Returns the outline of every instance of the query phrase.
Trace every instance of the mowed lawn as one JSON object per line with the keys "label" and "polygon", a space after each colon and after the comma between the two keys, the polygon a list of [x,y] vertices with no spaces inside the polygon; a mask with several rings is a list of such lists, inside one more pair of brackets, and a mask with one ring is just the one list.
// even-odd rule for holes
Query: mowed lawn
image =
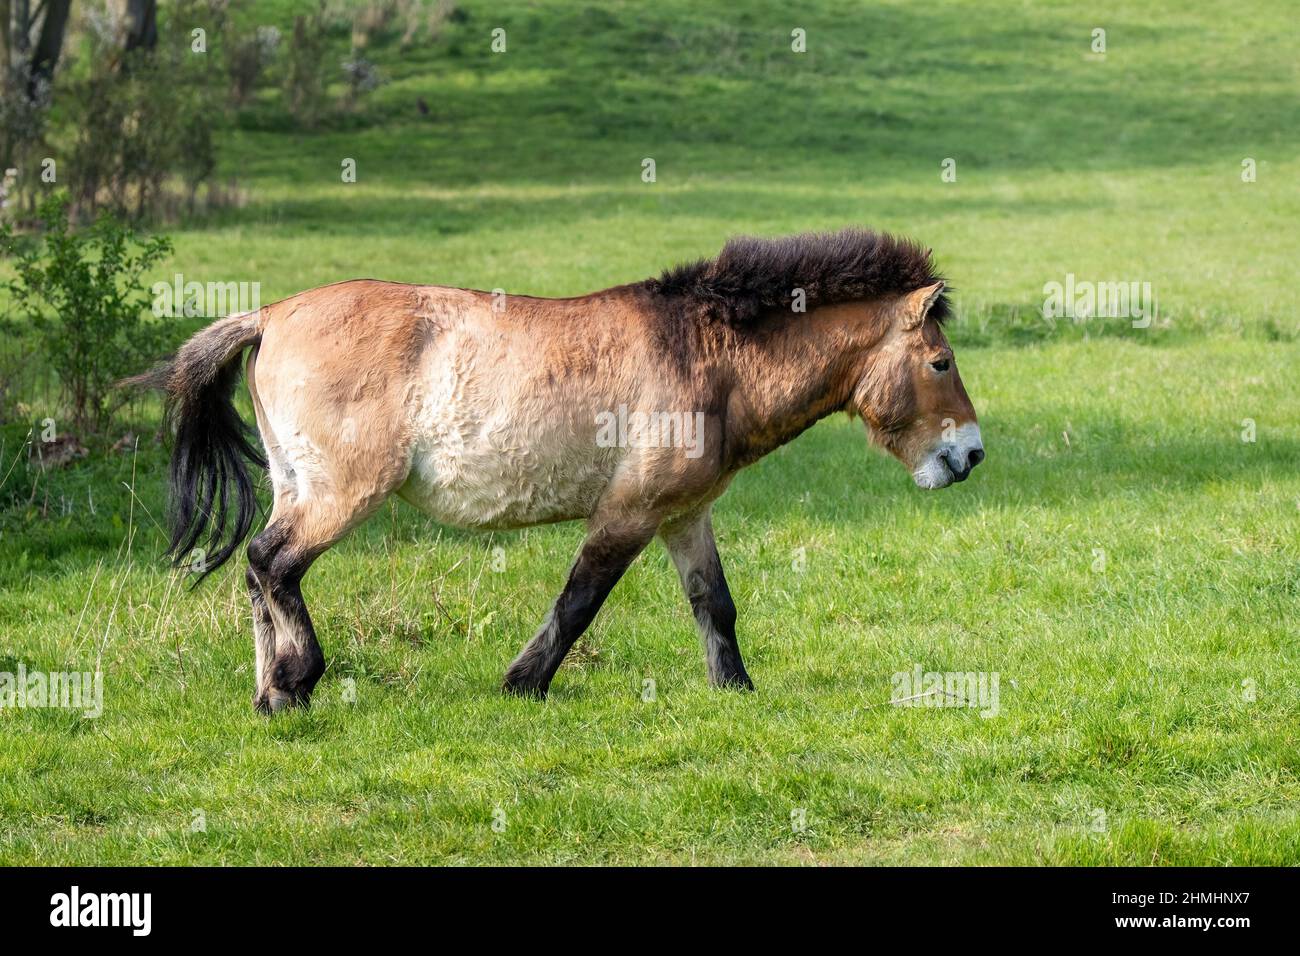
{"label": "mowed lawn", "polygon": [[[980,418],[989,459],[962,486],[924,494],[897,463],[868,448],[861,426],[837,416],[739,476],[714,513],[755,694],[710,691],[693,623],[663,548],[654,544],[629,572],[540,703],[502,698],[497,682],[556,595],[583,532],[577,524],[482,536],[441,527],[396,502],[315,565],[303,587],[330,664],[311,709],[266,719],[252,713],[252,644],[241,567],[232,564],[194,593],[160,562],[165,450],[151,440],[157,409],[138,409],[139,454],[109,453],[106,435],[82,464],[45,475],[28,469],[21,446],[32,421],[0,429],[0,671],[102,668],[105,713],[93,720],[65,710],[0,709],[0,863],[499,863],[1294,864],[1300,861],[1297,647],[1300,636],[1300,323],[1294,307],[1300,217],[1297,52],[1281,3],[1151,9],[1071,4],[1002,9],[983,3],[746,5],[746,10],[677,1],[649,5],[465,4],[437,43],[406,53],[379,41],[369,53],[390,80],[353,111],[309,132],[296,129],[272,90],[230,122],[221,167],[248,191],[248,205],[170,228],[177,251],[158,278],[262,282],[262,300],[357,275],[563,296],[643,277],[682,259],[714,253],[727,236],[873,224],[928,243],[957,291],[950,335]],[[1043,320],[1043,285],[1076,279],[1149,282],[1160,301],[1156,322]],[[891,706],[895,673],[921,669],[997,674],[998,710]],[[280,0],[257,13],[287,29],[294,4]],[[808,53],[790,53],[791,29],[807,30]],[[492,28],[507,29],[507,53],[489,52]],[[1094,28],[1108,31],[1105,57],[1090,52]],[[340,182],[342,159],[357,160],[358,182]],[[655,159],[657,182],[642,182],[642,159]]]}

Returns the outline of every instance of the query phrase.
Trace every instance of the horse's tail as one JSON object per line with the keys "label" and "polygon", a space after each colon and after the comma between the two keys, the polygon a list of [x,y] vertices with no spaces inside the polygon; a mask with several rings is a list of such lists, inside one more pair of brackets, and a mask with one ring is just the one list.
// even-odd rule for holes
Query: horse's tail
{"label": "horse's tail", "polygon": [[[261,341],[264,314],[260,311],[228,316],[208,326],[186,341],[171,360],[123,384],[160,389],[165,395],[165,420],[175,433],[170,465],[168,509],[170,539],[167,554],[176,566],[191,564],[198,573],[196,584],[228,559],[251,530],[257,510],[255,487],[247,466],[250,461],[263,469],[267,465],[249,429],[233,406],[233,394],[240,375],[240,360],[245,350]],[[201,553],[193,553],[206,534]]]}

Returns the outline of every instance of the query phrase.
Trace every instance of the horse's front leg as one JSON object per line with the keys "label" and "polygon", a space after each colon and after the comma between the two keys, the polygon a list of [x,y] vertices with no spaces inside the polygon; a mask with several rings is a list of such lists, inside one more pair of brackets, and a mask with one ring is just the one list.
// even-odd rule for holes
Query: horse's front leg
{"label": "horse's front leg", "polygon": [[573,565],[564,588],[537,633],[510,666],[503,680],[503,691],[523,696],[544,697],[555,674],[567,652],[590,624],[611,590],[632,562],[654,535],[658,521],[621,520],[617,522],[593,523]]}
{"label": "horse's front leg", "polygon": [[710,682],[715,686],[753,690],[753,684],[743,664],[735,632],[737,613],[725,577],[715,543],[709,510],[705,509],[702,513],[665,525],[661,535],[677,569],[686,595],[692,607],[705,647]]}

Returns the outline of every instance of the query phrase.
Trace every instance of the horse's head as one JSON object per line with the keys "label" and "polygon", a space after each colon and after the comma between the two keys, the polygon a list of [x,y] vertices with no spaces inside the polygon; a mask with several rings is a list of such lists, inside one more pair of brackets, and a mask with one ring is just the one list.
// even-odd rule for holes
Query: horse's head
{"label": "horse's head", "polygon": [[852,397],[852,408],[862,417],[872,438],[909,468],[918,487],[935,490],[965,479],[985,455],[973,406],[962,383],[953,354],[940,325],[930,314],[945,287],[940,281],[900,298],[892,311],[889,328],[867,357],[865,368]]}

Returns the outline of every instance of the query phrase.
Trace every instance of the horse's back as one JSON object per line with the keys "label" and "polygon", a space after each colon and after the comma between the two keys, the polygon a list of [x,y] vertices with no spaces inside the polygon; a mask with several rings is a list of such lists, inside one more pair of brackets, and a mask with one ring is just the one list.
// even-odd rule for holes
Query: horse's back
{"label": "horse's back", "polygon": [[312,290],[271,305],[250,383],[274,479],[304,497],[342,481],[372,497],[393,491],[444,523],[471,528],[516,527],[590,516],[627,450],[598,440],[599,415],[636,401],[645,361],[636,319],[617,296],[599,294],[581,299],[556,300],[366,280],[354,280]]}

